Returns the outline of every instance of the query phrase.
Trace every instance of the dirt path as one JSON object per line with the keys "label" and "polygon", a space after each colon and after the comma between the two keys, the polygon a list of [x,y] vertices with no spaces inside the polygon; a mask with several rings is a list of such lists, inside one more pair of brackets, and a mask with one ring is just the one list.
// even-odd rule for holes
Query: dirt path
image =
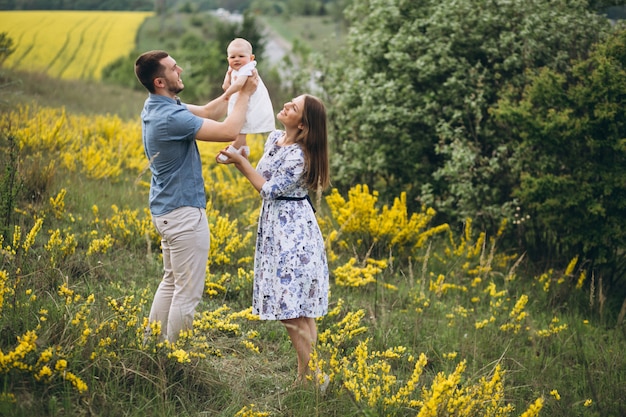
{"label": "dirt path", "polygon": [[265,51],[265,56],[271,64],[275,66],[280,64],[283,58],[291,49],[290,43],[282,37],[268,25],[262,23],[264,30],[263,34],[266,40]]}

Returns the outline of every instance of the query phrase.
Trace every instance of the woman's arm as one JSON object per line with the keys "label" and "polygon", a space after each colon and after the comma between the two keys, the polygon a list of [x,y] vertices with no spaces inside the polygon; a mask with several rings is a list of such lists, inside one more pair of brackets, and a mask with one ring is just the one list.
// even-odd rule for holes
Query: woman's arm
{"label": "woman's arm", "polygon": [[297,187],[302,177],[304,166],[303,154],[292,153],[281,160],[281,164],[273,166],[271,179],[267,180],[255,169],[251,165],[247,158],[238,153],[234,153],[222,150],[219,155],[223,155],[228,158],[224,161],[218,160],[219,163],[231,163],[246,177],[256,190],[260,193],[262,198],[269,199],[273,199],[285,195],[290,196]]}
{"label": "woman's arm", "polygon": [[223,155],[227,157],[226,161],[221,161],[216,158],[218,163],[229,164],[234,164],[237,169],[245,176],[256,190],[260,192],[264,184],[267,182],[263,176],[254,169],[248,159],[239,153],[232,153],[222,149],[218,155]]}

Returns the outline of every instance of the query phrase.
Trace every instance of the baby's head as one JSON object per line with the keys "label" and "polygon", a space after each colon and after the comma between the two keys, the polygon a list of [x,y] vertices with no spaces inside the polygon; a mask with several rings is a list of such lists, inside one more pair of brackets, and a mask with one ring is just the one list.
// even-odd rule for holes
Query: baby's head
{"label": "baby's head", "polygon": [[256,58],[252,52],[252,45],[246,40],[242,38],[237,38],[231,41],[227,49],[227,56],[228,62],[230,67],[236,70],[249,63]]}

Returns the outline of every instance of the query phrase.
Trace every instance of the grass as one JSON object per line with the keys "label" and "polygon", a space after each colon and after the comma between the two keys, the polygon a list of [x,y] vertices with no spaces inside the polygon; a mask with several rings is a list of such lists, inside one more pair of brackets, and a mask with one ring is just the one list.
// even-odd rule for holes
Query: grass
{"label": "grass", "polygon": [[107,114],[116,115],[124,120],[137,119],[147,96],[145,92],[127,89],[114,85],[108,85],[97,82],[89,82],[55,79],[42,74],[0,68],[0,112],[6,112],[20,104],[30,105],[34,103],[43,106],[59,108],[63,107],[68,111],[73,113],[94,115],[99,114]]}

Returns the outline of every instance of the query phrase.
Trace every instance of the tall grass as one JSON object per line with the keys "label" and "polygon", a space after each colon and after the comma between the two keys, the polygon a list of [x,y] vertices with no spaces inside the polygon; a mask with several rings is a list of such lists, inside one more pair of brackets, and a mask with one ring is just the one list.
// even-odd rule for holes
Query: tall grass
{"label": "tall grass", "polygon": [[[522,254],[504,252],[497,239],[474,229],[469,218],[464,230],[452,230],[448,225],[431,223],[435,213],[429,208],[409,214],[403,194],[391,205],[380,204],[376,191],[365,185],[356,186],[345,196],[333,190],[322,198],[317,215],[326,240],[331,272],[331,312],[319,322],[319,340],[312,365],[330,378],[328,389],[322,394],[314,380],[309,386],[290,389],[295,373],[295,356],[281,323],[257,321],[250,313],[253,241],[259,204],[257,193],[230,167],[218,166],[213,159],[219,145],[201,143],[212,241],[205,295],[192,330],[174,346],[143,338],[151,298],[160,278],[159,240],[147,214],[147,180],[137,123],[112,116],[88,117],[59,109],[34,106],[3,112],[0,121],[1,136],[18,138],[21,147],[16,168],[23,183],[33,183],[39,197],[20,195],[12,227],[0,243],[0,415],[198,416],[348,416],[352,415],[425,416],[618,416],[624,414],[624,329],[605,328],[588,304],[599,295],[586,289],[593,280],[575,260],[559,269],[528,275]],[[261,154],[263,137],[249,137],[254,162]],[[42,172],[34,166],[53,167]],[[32,182],[32,175],[46,177]]]}

